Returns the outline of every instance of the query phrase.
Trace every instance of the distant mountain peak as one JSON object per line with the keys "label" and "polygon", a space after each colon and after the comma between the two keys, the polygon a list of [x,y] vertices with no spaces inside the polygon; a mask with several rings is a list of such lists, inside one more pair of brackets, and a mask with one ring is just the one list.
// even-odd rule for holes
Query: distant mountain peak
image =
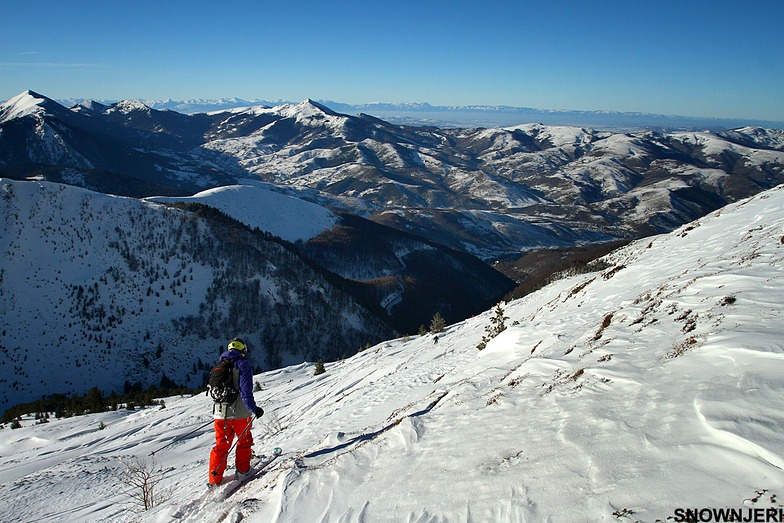
{"label": "distant mountain peak", "polygon": [[314,107],[320,110],[329,114],[337,114],[332,110],[325,105],[314,100],[309,97],[298,105],[305,107]]}
{"label": "distant mountain peak", "polygon": [[16,118],[20,118],[43,111],[45,106],[49,103],[56,103],[41,95],[31,90],[27,90],[12,98],[0,105],[0,122],[8,121]]}
{"label": "distant mountain peak", "polygon": [[85,100],[71,107],[71,110],[75,112],[85,114],[98,113],[102,113],[107,110],[108,106],[93,100]]}
{"label": "distant mountain peak", "polygon": [[118,112],[124,114],[128,114],[134,112],[142,112],[149,113],[151,110],[151,108],[143,103],[137,100],[123,100],[111,106],[111,108],[106,112]]}
{"label": "distant mountain peak", "polygon": [[287,104],[279,107],[279,111],[281,116],[289,118],[306,119],[314,117],[318,118],[326,116],[335,117],[344,116],[309,98],[297,104]]}

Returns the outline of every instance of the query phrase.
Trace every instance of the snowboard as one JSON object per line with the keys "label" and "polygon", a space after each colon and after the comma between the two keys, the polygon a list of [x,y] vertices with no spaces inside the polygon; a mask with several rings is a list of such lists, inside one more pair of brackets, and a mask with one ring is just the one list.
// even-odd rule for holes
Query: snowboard
{"label": "snowboard", "polygon": [[270,456],[263,455],[258,458],[252,466],[254,472],[244,477],[239,479],[230,485],[231,486],[224,491],[223,499],[228,499],[242,487],[246,484],[262,475],[267,471],[267,467],[273,462],[282,454],[282,450],[278,447],[276,447]]}

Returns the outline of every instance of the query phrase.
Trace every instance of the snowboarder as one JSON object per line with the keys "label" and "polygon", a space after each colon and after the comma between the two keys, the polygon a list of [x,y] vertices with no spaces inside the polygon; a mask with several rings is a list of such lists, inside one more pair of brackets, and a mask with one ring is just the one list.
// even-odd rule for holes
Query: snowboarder
{"label": "snowboarder", "polygon": [[221,483],[234,437],[238,437],[235,456],[236,477],[244,477],[251,473],[250,464],[253,441],[251,433],[252,417],[259,418],[265,413],[262,408],[256,405],[253,395],[253,379],[251,366],[246,357],[248,349],[247,345],[241,338],[235,338],[228,343],[227,350],[220,356],[220,360],[230,360],[232,364],[233,383],[239,393],[232,403],[223,403],[215,402],[213,408],[214,426],[216,442],[210,453],[210,471],[208,488]]}

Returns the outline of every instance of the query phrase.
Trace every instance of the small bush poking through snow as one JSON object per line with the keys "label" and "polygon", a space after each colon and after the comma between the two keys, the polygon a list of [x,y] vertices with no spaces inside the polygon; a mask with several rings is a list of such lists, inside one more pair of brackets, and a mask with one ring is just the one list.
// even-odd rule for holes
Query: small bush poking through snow
{"label": "small bush poking through snow", "polygon": [[737,299],[735,296],[730,295],[725,297],[724,297],[720,303],[721,306],[726,306],[731,305],[735,303]]}
{"label": "small bush poking through snow", "polygon": [[696,345],[698,340],[695,336],[690,336],[684,341],[679,343],[675,343],[671,351],[667,353],[666,358],[671,359],[678,357],[682,355],[688,350]]}
{"label": "small bush poking through snow", "polygon": [[273,437],[282,432],[284,428],[277,414],[273,411],[271,412],[265,413],[265,415],[261,420],[262,431],[263,430],[266,437]]}

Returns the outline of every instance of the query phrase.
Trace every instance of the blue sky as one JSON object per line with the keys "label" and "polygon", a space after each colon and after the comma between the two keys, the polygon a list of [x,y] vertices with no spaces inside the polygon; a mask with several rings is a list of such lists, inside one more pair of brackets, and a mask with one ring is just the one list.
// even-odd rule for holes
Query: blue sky
{"label": "blue sky", "polygon": [[0,99],[7,99],[29,88],[53,98],[141,99],[238,97],[248,99],[284,100],[325,99],[355,104],[370,102],[428,102],[434,105],[505,105],[551,109],[609,110],[784,121],[784,2],[779,0],[579,1],[476,0],[310,1],[90,0],[42,0],[29,4],[0,0],[5,19],[0,36]]}

